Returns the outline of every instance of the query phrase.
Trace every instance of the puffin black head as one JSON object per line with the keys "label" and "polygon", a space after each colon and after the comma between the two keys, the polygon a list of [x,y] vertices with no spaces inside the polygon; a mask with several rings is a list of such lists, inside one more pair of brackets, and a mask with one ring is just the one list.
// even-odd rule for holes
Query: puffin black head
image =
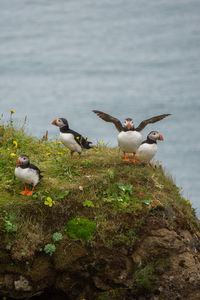
{"label": "puffin black head", "polygon": [[17,162],[16,163],[17,166],[28,166],[30,162],[29,161],[29,157],[27,155],[23,154],[21,154],[18,158]]}
{"label": "puffin black head", "polygon": [[147,139],[153,140],[154,141],[159,140],[163,141],[163,136],[157,131],[152,131],[148,134]]}
{"label": "puffin black head", "polygon": [[60,128],[65,127],[69,128],[68,121],[64,118],[59,118],[55,119],[52,123],[54,125],[59,127]]}
{"label": "puffin black head", "polygon": [[123,127],[125,130],[133,130],[134,128],[134,123],[132,119],[133,118],[127,118],[124,120]]}

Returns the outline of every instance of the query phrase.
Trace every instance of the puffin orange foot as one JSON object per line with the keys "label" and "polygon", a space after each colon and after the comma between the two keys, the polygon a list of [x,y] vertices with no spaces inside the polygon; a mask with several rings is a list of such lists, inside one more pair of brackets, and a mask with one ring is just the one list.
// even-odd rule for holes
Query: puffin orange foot
{"label": "puffin orange foot", "polygon": [[130,159],[126,157],[126,153],[124,151],[124,161],[129,162],[130,160]]}
{"label": "puffin orange foot", "polygon": [[124,158],[123,161],[129,162],[131,160],[128,158]]}
{"label": "puffin orange foot", "polygon": [[31,196],[33,194],[34,188],[34,186],[31,191],[27,192],[27,196]]}
{"label": "puffin orange foot", "polygon": [[139,161],[135,159],[130,160],[134,163],[140,164],[140,161]]}
{"label": "puffin orange foot", "polygon": [[133,163],[137,163],[140,164],[140,162],[139,161],[135,159],[135,153],[133,153],[133,159],[131,160]]}
{"label": "puffin orange foot", "polygon": [[20,194],[23,195],[27,194],[28,191],[26,190],[22,191],[21,190]]}
{"label": "puffin orange foot", "polygon": [[21,195],[23,195],[27,194],[28,191],[26,185],[25,186],[25,190],[20,192]]}
{"label": "puffin orange foot", "polygon": [[28,193],[27,191],[27,196],[31,196],[33,193],[33,191],[29,191]]}

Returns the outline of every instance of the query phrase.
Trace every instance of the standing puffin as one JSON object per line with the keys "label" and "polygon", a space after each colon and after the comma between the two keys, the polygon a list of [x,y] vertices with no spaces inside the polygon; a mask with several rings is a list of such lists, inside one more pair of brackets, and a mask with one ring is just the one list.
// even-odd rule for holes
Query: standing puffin
{"label": "standing puffin", "polygon": [[[114,124],[115,126],[119,132],[118,137],[118,143],[121,149],[124,153],[124,161],[128,161],[137,162],[135,158],[135,154],[142,141],[142,136],[140,132],[141,131],[145,128],[147,124],[154,123],[161,120],[166,117],[170,115],[171,114],[164,114],[150,118],[141,122],[138,127],[135,128],[134,125],[132,118],[126,118],[123,124],[123,126],[120,120],[105,113],[97,110],[93,110],[93,112],[97,114],[100,118],[107,122],[115,123]],[[126,157],[126,153],[133,153],[133,158],[131,161],[130,159]]]}
{"label": "standing puffin", "polygon": [[141,144],[137,150],[136,153],[136,157],[141,158],[141,160],[142,160],[149,163],[151,160],[155,155],[157,151],[157,140],[163,141],[163,136],[157,131],[152,131],[147,135],[147,139],[141,143]]}
{"label": "standing puffin", "polygon": [[[30,163],[29,159],[27,155],[21,154],[18,158],[17,162],[16,163],[17,167],[15,169],[15,177],[24,182],[25,184],[25,190],[21,192],[20,193],[20,194],[25,195],[25,194],[29,196],[32,195],[33,191],[35,187],[39,182],[42,177],[40,169],[34,165]],[[33,186],[31,191],[28,191],[26,185],[27,184],[29,184]]]}
{"label": "standing puffin", "polygon": [[51,123],[54,125],[59,127],[60,131],[60,139],[63,144],[72,151],[70,156],[72,159],[74,151],[75,152],[78,152],[78,157],[79,159],[82,152],[82,148],[89,149],[93,147],[89,144],[93,143],[89,141],[80,134],[74,131],[69,128],[68,121],[64,118],[57,118]]}

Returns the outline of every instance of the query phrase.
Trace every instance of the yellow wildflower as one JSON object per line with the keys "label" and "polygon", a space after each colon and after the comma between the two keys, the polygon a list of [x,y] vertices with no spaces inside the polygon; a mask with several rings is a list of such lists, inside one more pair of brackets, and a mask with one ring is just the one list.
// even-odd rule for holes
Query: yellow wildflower
{"label": "yellow wildflower", "polygon": [[104,142],[102,141],[101,140],[100,144],[104,145]]}
{"label": "yellow wildflower", "polygon": [[52,154],[49,152],[45,154],[48,156]]}
{"label": "yellow wildflower", "polygon": [[14,114],[16,112],[12,109],[10,109],[11,114]]}
{"label": "yellow wildflower", "polygon": [[61,155],[63,153],[61,152],[57,152],[57,154]]}
{"label": "yellow wildflower", "polygon": [[16,156],[16,154],[14,153],[10,153],[11,158],[12,157]]}
{"label": "yellow wildflower", "polygon": [[18,145],[17,141],[13,141],[14,148],[17,148],[18,146]]}
{"label": "yellow wildflower", "polygon": [[77,136],[76,139],[79,139],[81,137]]}
{"label": "yellow wildflower", "polygon": [[186,205],[190,205],[190,201],[186,201]]}
{"label": "yellow wildflower", "polygon": [[55,204],[55,200],[54,202],[51,197],[47,197],[45,201],[44,200],[44,204],[50,207],[52,207],[53,204]]}
{"label": "yellow wildflower", "polygon": [[10,148],[7,148],[7,150],[10,150]]}
{"label": "yellow wildflower", "polygon": [[56,141],[57,144],[62,144],[62,142],[60,141]]}

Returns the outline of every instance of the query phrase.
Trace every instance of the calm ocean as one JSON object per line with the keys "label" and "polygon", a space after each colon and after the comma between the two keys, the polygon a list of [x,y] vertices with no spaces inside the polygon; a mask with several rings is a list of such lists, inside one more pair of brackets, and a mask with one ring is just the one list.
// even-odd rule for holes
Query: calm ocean
{"label": "calm ocean", "polygon": [[71,128],[85,135],[94,142],[103,141],[111,147],[117,145],[117,132],[113,124],[105,123],[92,113],[92,109],[102,110],[122,120],[127,117],[133,117],[136,124],[152,116],[169,112],[173,115],[158,123],[149,126],[143,131],[144,139],[148,132],[154,129],[160,131],[164,137],[164,142],[158,144],[158,152],[155,159],[160,161],[167,172],[171,174],[178,186],[183,187],[183,195],[190,201],[200,217],[200,203],[199,199],[200,185],[200,53],[200,24],[199,20],[200,0],[139,0],[60,0],[56,1],[48,0],[0,0],[0,94],[1,112],[7,120],[10,108],[16,111],[14,118],[21,123],[27,114],[28,122],[27,130],[34,136],[41,137],[47,129],[51,138],[58,138],[58,130],[50,123],[57,117],[64,117],[68,119]]}

